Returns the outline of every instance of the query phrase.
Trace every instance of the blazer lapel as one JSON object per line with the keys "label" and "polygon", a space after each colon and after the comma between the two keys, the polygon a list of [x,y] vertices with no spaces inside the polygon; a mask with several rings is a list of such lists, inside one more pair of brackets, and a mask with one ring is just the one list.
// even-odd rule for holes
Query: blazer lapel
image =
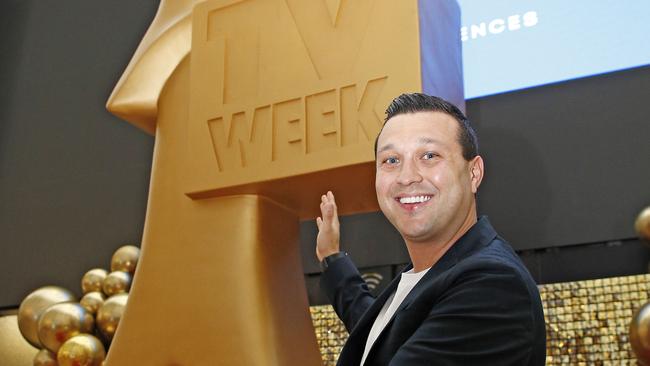
{"label": "blazer lapel", "polygon": [[386,288],[375,300],[369,308],[368,308],[350,334],[350,336],[357,333],[362,332],[368,333],[375,319],[379,313],[385,303],[388,299],[395,291],[398,285],[401,276],[396,276]]}
{"label": "blazer lapel", "polygon": [[[487,245],[497,236],[496,232],[489,222],[486,216],[482,216],[472,228],[460,238],[423,277],[416,285],[406,297],[400,306],[393,315],[393,319],[398,312],[407,308],[421,293],[424,289],[442,273],[448,270],[461,260],[469,256],[476,251]],[[393,321],[391,319],[388,324]]]}
{"label": "blazer lapel", "polygon": [[385,303],[391,295],[395,292],[401,276],[396,276],[380,294],[366,311],[351,331],[345,345],[340,354],[338,365],[358,365],[363,355],[367,338],[374,321]]}

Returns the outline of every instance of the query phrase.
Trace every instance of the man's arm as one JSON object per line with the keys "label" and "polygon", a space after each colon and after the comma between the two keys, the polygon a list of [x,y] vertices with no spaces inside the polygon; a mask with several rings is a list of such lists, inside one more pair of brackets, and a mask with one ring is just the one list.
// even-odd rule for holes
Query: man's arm
{"label": "man's arm", "polygon": [[[534,330],[543,324],[534,324],[533,309],[529,292],[519,274],[513,269],[501,264],[496,265],[486,264],[469,268],[463,275],[456,278],[448,289],[432,306],[421,324],[392,357],[390,365],[492,365],[529,365],[535,341]],[[535,364],[544,365],[543,354]],[[409,317],[408,310],[402,316]],[[395,319],[394,326],[400,322]]]}
{"label": "man's arm", "polygon": [[[374,300],[365,282],[349,257],[345,256],[334,260],[321,276],[321,287],[325,292],[339,317],[344,323],[348,331],[352,329],[361,316]],[[317,218],[316,221],[319,231],[317,238],[316,255],[321,263],[326,257],[340,252],[340,227],[335,199],[333,193],[328,191],[321,199],[320,207],[322,216]]]}
{"label": "man's arm", "polygon": [[344,323],[349,333],[364,313],[370,306],[374,300],[365,282],[350,258],[346,256],[333,262],[321,276],[320,287],[326,294],[338,316]]}

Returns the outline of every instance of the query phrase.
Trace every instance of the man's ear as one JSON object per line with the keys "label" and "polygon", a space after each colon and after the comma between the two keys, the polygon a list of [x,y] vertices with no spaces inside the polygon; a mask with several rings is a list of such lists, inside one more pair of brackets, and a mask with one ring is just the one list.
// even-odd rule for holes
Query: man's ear
{"label": "man's ear", "polygon": [[481,183],[484,175],[484,163],[482,157],[478,155],[472,159],[469,163],[471,183],[472,193],[476,194]]}

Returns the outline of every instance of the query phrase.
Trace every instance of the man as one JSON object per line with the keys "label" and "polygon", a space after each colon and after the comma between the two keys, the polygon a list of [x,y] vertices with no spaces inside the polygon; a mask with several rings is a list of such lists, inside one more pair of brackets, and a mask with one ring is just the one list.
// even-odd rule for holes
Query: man
{"label": "man", "polygon": [[460,110],[444,100],[422,94],[405,94],[396,98],[387,109],[385,123],[376,140],[376,192],[381,211],[403,236],[412,264],[375,299],[348,256],[339,250],[339,225],[334,196],[330,191],[321,197],[321,217],[317,218],[318,233],[316,253],[324,268],[321,285],[350,334],[339,357],[338,366],[375,365],[543,365],[545,361],[545,325],[539,292],[528,271],[509,245],[499,237],[485,217],[477,218],[475,195],[484,175],[483,159],[478,154],[476,135]]}

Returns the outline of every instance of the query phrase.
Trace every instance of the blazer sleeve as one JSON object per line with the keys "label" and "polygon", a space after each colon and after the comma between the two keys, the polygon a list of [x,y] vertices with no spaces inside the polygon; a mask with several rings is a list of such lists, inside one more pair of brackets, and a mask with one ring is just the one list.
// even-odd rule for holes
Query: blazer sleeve
{"label": "blazer sleeve", "polygon": [[393,366],[401,365],[527,365],[532,351],[533,343],[533,320],[531,299],[524,281],[515,269],[502,264],[492,265],[483,264],[467,270],[451,281],[449,286],[429,309],[419,309],[428,313],[423,322],[398,350],[389,364]]}
{"label": "blazer sleeve", "polygon": [[375,298],[371,295],[366,283],[361,276],[356,267],[348,256],[335,260],[326,270],[321,276],[320,284],[325,293],[337,314],[344,324],[348,332],[352,330],[363,314],[370,306]]}

